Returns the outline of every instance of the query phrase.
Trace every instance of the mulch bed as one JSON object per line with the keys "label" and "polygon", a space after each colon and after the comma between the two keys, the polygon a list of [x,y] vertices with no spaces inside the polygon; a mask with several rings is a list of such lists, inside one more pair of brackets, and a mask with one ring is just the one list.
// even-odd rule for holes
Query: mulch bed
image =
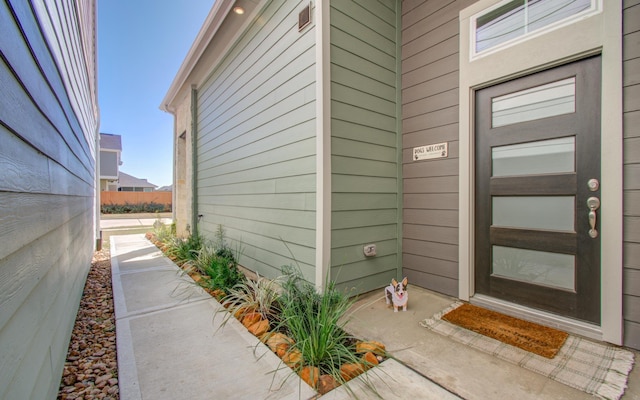
{"label": "mulch bed", "polygon": [[58,395],[58,399],[94,399],[115,400],[119,399],[119,394],[116,351],[116,334],[112,288],[110,255],[107,248],[94,254],[77,315],[71,338]]}

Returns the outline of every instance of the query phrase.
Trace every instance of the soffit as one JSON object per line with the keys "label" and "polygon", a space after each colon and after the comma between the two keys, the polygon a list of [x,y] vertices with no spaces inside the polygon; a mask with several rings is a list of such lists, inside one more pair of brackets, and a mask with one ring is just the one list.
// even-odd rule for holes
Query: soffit
{"label": "soffit", "polygon": [[[209,73],[232,45],[242,31],[247,25],[247,21],[251,19],[260,0],[216,0],[200,31],[186,56],[159,108],[168,112],[175,112],[178,103],[189,91],[192,86],[199,87]],[[231,11],[236,5],[242,7],[246,12],[242,15],[237,15]]]}

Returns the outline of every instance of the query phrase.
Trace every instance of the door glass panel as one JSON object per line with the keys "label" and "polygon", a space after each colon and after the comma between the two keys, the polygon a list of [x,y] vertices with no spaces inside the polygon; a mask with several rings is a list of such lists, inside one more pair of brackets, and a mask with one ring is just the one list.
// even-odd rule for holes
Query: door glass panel
{"label": "door glass panel", "polygon": [[568,19],[580,13],[594,8],[593,0],[513,0],[476,18],[476,38],[475,49],[477,53],[548,26],[560,21]]}
{"label": "door glass panel", "polygon": [[492,198],[492,226],[532,229],[567,231],[574,232],[574,223],[575,201],[573,196],[520,196],[516,197],[506,196],[497,196]]}
{"label": "door glass panel", "polygon": [[575,256],[566,254],[554,253],[498,246],[492,246],[492,275],[524,282],[570,290],[575,290]]}
{"label": "door glass panel", "polygon": [[575,77],[571,77],[560,81],[550,83],[501,96],[492,99],[492,127],[498,127],[560,115],[567,114],[575,112]]}
{"label": "door glass panel", "polygon": [[492,148],[492,176],[496,177],[501,176],[505,176],[575,172],[575,137],[562,138],[496,147]]}

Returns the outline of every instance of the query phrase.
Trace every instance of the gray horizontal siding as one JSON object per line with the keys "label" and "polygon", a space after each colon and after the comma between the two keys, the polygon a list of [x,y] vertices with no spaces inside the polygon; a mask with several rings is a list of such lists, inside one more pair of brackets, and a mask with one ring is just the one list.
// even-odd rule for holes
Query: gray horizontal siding
{"label": "gray horizontal siding", "polygon": [[624,345],[640,349],[640,261],[640,185],[640,1],[624,1],[623,28],[623,68],[624,134],[624,246],[624,278],[623,305],[624,327]]}
{"label": "gray horizontal siding", "polygon": [[[458,265],[458,139],[458,51],[458,12],[473,1],[449,0],[434,0],[424,1],[404,0],[403,5],[402,81],[403,185],[403,265],[405,273],[413,284],[453,296],[457,295]],[[412,151],[415,147],[447,141],[449,145],[449,155],[446,159],[412,161]]]}
{"label": "gray horizontal siding", "polygon": [[112,177],[117,179],[118,175],[118,155],[116,152],[108,151],[101,151],[100,154],[100,169],[99,167],[101,177]]}
{"label": "gray horizontal siding", "polygon": [[[331,278],[341,286],[359,293],[387,285],[398,273],[398,208],[397,89],[396,85],[397,53],[396,11],[394,2],[355,0],[355,1],[331,1],[331,103],[332,133],[331,154],[332,186]],[[377,257],[364,257],[363,246],[371,243],[377,244]]]}
{"label": "gray horizontal siding", "polygon": [[95,139],[98,116],[95,87],[94,32],[95,2],[88,1],[77,4],[70,2],[12,1],[0,3],[0,123],[0,240],[3,244],[0,250],[0,398],[54,398],[58,391],[69,340],[93,251],[95,204]]}
{"label": "gray horizontal siding", "polygon": [[231,247],[240,249],[240,264],[265,276],[273,277],[280,274],[280,268],[287,264],[298,264],[307,279],[313,282],[315,275],[315,53],[313,27],[297,32],[297,16],[305,2],[273,1],[266,5],[254,23],[229,52],[198,91],[197,102],[197,173],[198,213],[203,215],[198,230],[212,240],[219,224],[223,226]]}

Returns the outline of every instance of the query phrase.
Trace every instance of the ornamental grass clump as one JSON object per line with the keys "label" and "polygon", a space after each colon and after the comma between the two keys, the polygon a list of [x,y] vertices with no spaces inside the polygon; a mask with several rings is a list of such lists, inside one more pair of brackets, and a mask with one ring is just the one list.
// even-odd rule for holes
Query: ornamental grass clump
{"label": "ornamental grass clump", "polygon": [[296,373],[308,371],[308,367],[317,372],[320,377],[312,377],[311,382],[317,382],[318,379],[329,374],[339,385],[355,377],[344,373],[344,365],[357,365],[360,373],[370,367],[356,352],[355,344],[356,340],[343,329],[348,321],[345,315],[353,303],[347,294],[338,290],[333,281],[326,282],[323,293],[318,293],[316,287],[304,279],[299,271],[295,270],[291,267],[283,268],[284,276],[283,293],[280,299],[281,310],[280,323],[276,329],[284,331],[287,335],[293,339],[292,351],[298,351],[301,356],[301,362],[297,363],[293,368]]}
{"label": "ornamental grass clump", "polygon": [[225,307],[219,311],[223,314],[223,320],[221,324],[221,328],[225,325],[232,316],[245,324],[245,318],[255,318],[257,322],[263,320],[267,321],[269,327],[277,325],[280,320],[280,306],[279,308],[280,287],[278,279],[273,280],[258,276],[256,280],[246,279],[230,288],[226,291],[227,294],[221,300],[221,304]]}

